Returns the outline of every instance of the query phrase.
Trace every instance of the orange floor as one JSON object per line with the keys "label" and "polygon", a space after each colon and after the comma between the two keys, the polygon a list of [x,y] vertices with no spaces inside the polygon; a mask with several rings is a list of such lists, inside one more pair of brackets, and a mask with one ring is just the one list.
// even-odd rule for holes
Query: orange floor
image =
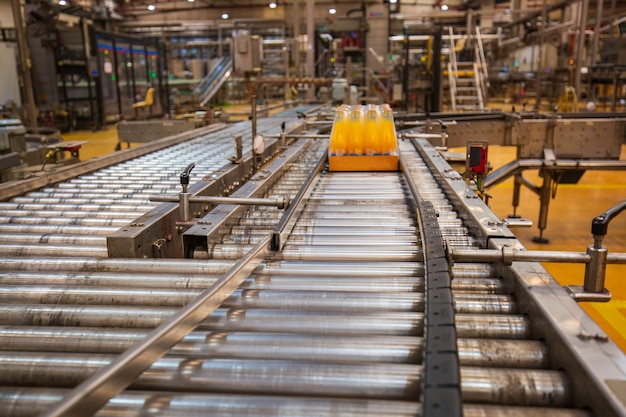
{"label": "orange floor", "polygon": [[[626,171],[587,171],[577,185],[559,185],[555,199],[551,201],[547,228],[543,235],[550,240],[550,244],[537,244],[532,242],[532,238],[539,235],[536,227],[529,229],[515,229],[514,232],[527,249],[560,250],[578,252],[585,252],[587,246],[593,243],[591,232],[591,222],[593,218],[622,201],[626,200]],[[613,293],[613,300],[608,303],[580,303],[586,312],[602,327],[624,352],[626,352],[626,265],[608,265],[605,286]],[[611,222],[604,244],[610,252],[626,252],[626,213],[622,213]],[[552,263],[543,265],[562,285],[575,284],[582,284],[584,276],[584,264],[577,265]],[[493,188],[489,192],[493,197],[490,203],[492,209],[499,217],[504,217],[511,213],[511,201],[514,183],[510,180]],[[517,214],[537,222],[539,210],[539,197],[527,189],[523,189]],[[516,157],[514,148],[489,147],[490,161],[497,168]],[[524,176],[539,185],[539,176],[529,173]],[[622,145],[621,160],[626,160],[626,145]]]}
{"label": "orange floor", "polygon": [[[538,235],[536,227],[529,229],[516,229],[515,233],[527,249],[539,249],[584,252],[587,246],[592,243],[590,228],[592,218],[626,198],[626,172],[620,171],[606,172],[588,171],[578,185],[560,185],[555,199],[551,202],[548,223],[544,236],[550,239],[550,244],[540,245],[531,242],[532,237]],[[606,286],[613,294],[613,300],[608,303],[582,303],[583,308],[589,313],[618,345],[626,353],[626,265],[608,265]],[[112,153],[118,141],[115,126],[108,126],[103,130],[96,132],[75,132],[62,135],[65,141],[76,140],[88,141],[82,147],[80,155],[83,161],[101,155]],[[504,217],[511,213],[512,179],[489,190],[493,197],[490,204],[493,211],[500,217]],[[607,238],[603,241],[609,251],[626,252],[626,212],[612,221]],[[546,269],[562,284],[583,284],[584,265],[545,264]],[[524,188],[518,214],[537,222],[539,207],[539,197]],[[490,162],[496,168],[515,158],[515,149],[494,146],[489,149]],[[524,175],[539,184],[537,174]],[[622,159],[626,159],[626,146],[622,146]]]}

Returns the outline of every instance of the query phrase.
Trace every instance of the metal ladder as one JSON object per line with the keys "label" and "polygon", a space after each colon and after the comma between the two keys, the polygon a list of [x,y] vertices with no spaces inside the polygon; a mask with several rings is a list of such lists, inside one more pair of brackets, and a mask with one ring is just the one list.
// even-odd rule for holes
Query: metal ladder
{"label": "metal ladder", "polygon": [[463,110],[485,110],[486,91],[488,86],[487,70],[483,47],[478,27],[477,30],[475,51],[475,60],[458,62],[456,58],[456,50],[454,38],[453,28],[449,26],[450,53],[449,51],[448,76],[452,111]]}

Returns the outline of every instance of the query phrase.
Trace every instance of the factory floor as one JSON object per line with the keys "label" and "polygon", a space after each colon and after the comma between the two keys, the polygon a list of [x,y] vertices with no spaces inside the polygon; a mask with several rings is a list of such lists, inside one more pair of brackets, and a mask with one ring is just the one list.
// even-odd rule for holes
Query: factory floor
{"label": "factory floor", "polygon": [[[515,229],[514,232],[527,249],[558,250],[562,251],[585,252],[587,246],[593,242],[590,230],[592,218],[602,213],[616,204],[626,199],[626,174],[622,171],[588,171],[576,185],[559,185],[555,198],[551,201],[547,228],[544,232],[544,237],[550,240],[548,244],[539,244],[532,242],[532,238],[539,235],[535,225],[529,229]],[[607,269],[606,287],[614,294],[612,300],[607,303],[580,303],[585,310],[615,342],[626,353],[626,265],[609,265]],[[62,135],[65,141],[86,141],[80,151],[81,161],[113,152],[118,142],[115,126],[111,125],[99,131],[73,132]],[[495,213],[502,218],[512,213],[511,201],[513,189],[513,180],[509,180],[488,190],[491,195],[490,206]],[[561,285],[582,284],[584,275],[584,265],[558,264],[543,264]],[[626,212],[612,221],[604,245],[612,252],[626,252]],[[530,219],[537,225],[539,209],[539,197],[528,189],[523,188],[517,214]],[[515,159],[515,149],[510,147],[490,146],[489,151],[489,160],[493,167],[497,168]],[[524,176],[536,184],[540,184],[540,179],[536,173],[529,173]],[[626,160],[626,145],[622,145],[621,160]]]}

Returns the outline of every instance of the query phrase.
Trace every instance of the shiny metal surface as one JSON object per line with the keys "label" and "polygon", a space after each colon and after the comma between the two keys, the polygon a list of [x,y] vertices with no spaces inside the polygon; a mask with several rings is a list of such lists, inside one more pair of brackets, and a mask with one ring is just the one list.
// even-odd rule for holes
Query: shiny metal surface
{"label": "shiny metal surface", "polygon": [[[233,149],[231,134],[246,132],[247,123],[241,123],[224,129],[223,135],[207,135],[215,128],[200,130],[195,138],[186,133],[187,141],[171,141],[175,145],[146,155],[134,150],[138,157],[109,166],[93,165],[98,167],[92,172],[85,172],[82,177],[68,179],[53,186],[46,186],[0,204],[0,231],[13,234],[48,234],[49,238],[35,242],[26,235],[23,249],[5,244],[17,241],[14,235],[10,240],[4,240],[0,234],[0,256],[90,256],[103,258],[107,256],[106,241],[97,243],[98,249],[85,249],[73,243],[61,244],[61,236],[68,233],[105,236],[129,224],[156,205],[148,200],[151,194],[172,194],[177,192],[179,187],[178,175],[182,167],[196,161],[198,166],[191,176],[191,182],[210,181],[212,174],[227,163]],[[263,132],[277,129],[276,122],[266,120],[259,123],[259,130]]]}
{"label": "shiny metal surface", "polygon": [[[401,416],[418,415],[424,355],[424,263],[412,198],[403,176],[398,173],[322,173],[304,202],[282,252],[269,255],[222,304],[136,381],[98,412],[98,416],[283,415]],[[48,411],[57,401],[72,388],[138,342],[210,286],[270,232],[281,219],[280,211],[265,206],[242,209],[240,217],[221,226],[205,251],[206,260],[104,259],[69,256],[44,257],[34,249],[47,231],[28,230],[23,242],[14,231],[1,245],[33,245],[33,254],[27,258],[19,254],[0,256],[0,388],[0,415],[29,416]],[[526,314],[510,280],[504,278],[497,266],[486,263],[458,263],[451,269],[465,416],[588,416],[580,407],[568,374],[554,368],[553,346],[535,337],[533,318]],[[40,211],[34,218],[64,218],[63,213],[90,220],[125,219],[124,214],[151,209],[145,197],[171,186],[177,192],[178,182],[152,169],[152,161],[148,159],[100,171],[36,194],[31,201],[0,203],[7,217],[19,218],[20,210]],[[454,248],[475,250],[480,242],[453,208],[430,169],[406,141],[400,146],[420,195],[435,204],[443,238]],[[47,246],[77,245],[94,248],[109,231],[74,225],[24,224],[0,224],[0,233],[7,226],[55,228]],[[296,163],[263,196],[295,195],[308,175],[309,165]],[[110,201],[117,188],[110,186],[109,177],[127,189],[128,198]],[[136,169],[136,177],[124,178],[129,167]],[[171,161],[186,160],[181,154],[172,154]]]}
{"label": "shiny metal surface", "polygon": [[[393,401],[358,399],[344,399],[309,397],[281,397],[227,394],[207,394],[143,391],[128,391],[112,399],[110,403],[97,413],[95,417],[140,417],[149,412],[155,415],[173,417],[203,417],[207,415],[218,415],[226,417],[264,417],[280,415],[317,416],[335,416],[341,409],[341,415],[348,417],[376,417],[383,416],[405,417],[421,415],[421,408],[419,403],[407,401]],[[60,399],[67,390],[50,388],[0,388],[0,408],[7,411],[7,417],[21,417],[32,416],[42,411]],[[520,417],[525,416],[550,417],[591,417],[587,411],[556,408],[522,407],[468,404],[463,407],[464,416],[473,417]]]}

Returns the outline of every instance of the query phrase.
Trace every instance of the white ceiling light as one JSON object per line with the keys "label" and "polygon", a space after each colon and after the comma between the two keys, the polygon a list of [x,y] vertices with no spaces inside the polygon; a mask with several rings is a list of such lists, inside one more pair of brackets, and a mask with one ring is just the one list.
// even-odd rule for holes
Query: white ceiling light
{"label": "white ceiling light", "polygon": [[59,0],[58,3],[61,6],[63,6],[67,5],[67,1],[65,0]]}
{"label": "white ceiling light", "polygon": [[221,18],[225,20],[229,19],[229,17],[230,17],[228,13],[223,13],[221,16]]}
{"label": "white ceiling light", "polygon": [[191,3],[195,2],[195,0],[186,0]]}
{"label": "white ceiling light", "polygon": [[397,0],[389,0],[389,3],[392,4],[396,4],[397,2]]}
{"label": "white ceiling light", "polygon": [[448,6],[446,4],[442,4],[441,6],[441,10],[445,11],[448,10]]}
{"label": "white ceiling light", "polygon": [[151,4],[147,6],[147,9],[150,11],[154,11],[156,8],[157,7],[153,4]]}
{"label": "white ceiling light", "polygon": [[269,8],[273,9],[277,8],[277,3],[274,1],[273,1],[269,3]]}
{"label": "white ceiling light", "polygon": [[336,14],[337,10],[334,8],[330,8],[328,12],[330,12],[328,13],[332,15]]}

